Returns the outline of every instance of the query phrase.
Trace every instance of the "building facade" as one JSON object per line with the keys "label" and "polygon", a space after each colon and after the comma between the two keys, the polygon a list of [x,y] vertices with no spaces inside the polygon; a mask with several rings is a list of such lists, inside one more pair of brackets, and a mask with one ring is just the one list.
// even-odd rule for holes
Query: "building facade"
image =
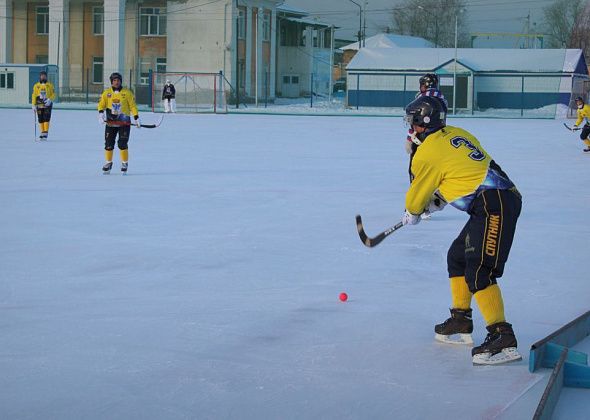
{"label": "building facade", "polygon": [[[319,64],[315,57],[326,55],[326,25],[302,19],[304,12],[280,11],[277,7],[283,1],[273,0],[222,0],[214,2],[190,0],[0,0],[0,15],[7,17],[0,20],[0,63],[57,64],[61,99],[83,97],[100,92],[109,82],[109,75],[116,71],[123,75],[125,85],[133,87],[140,102],[148,100],[151,72],[172,72],[217,73],[221,71],[234,90],[239,89],[241,97],[256,100],[260,98],[272,99],[283,91],[289,96],[298,96],[310,91],[309,76]],[[295,81],[300,73],[308,76],[299,89],[286,89],[284,80]],[[298,43],[294,48],[287,40]]]}

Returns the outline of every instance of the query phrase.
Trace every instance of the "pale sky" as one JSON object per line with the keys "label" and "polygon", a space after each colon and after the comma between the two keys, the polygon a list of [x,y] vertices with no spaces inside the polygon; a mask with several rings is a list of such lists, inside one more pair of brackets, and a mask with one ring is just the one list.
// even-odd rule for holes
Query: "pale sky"
{"label": "pale sky", "polygon": [[[466,0],[469,32],[488,33],[526,33],[526,17],[530,12],[530,32],[542,32],[540,28],[544,20],[543,9],[554,2],[552,0]],[[337,37],[355,40],[359,22],[358,15],[359,8],[349,0],[286,0],[285,4],[310,12],[326,23],[332,23],[342,28],[335,33]],[[373,35],[384,30],[388,26],[392,26],[391,9],[402,2],[397,0],[354,0],[363,6],[367,2],[367,36]],[[491,37],[490,40],[481,40],[487,45],[474,45],[490,47],[517,47],[518,39],[509,37]]]}

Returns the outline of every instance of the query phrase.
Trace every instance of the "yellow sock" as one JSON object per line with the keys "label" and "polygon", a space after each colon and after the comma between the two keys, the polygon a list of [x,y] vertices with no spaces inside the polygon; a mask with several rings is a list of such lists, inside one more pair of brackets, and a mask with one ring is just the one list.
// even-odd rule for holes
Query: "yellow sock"
{"label": "yellow sock", "polygon": [[481,313],[485,321],[488,326],[496,323],[505,321],[503,300],[499,286],[496,283],[478,292],[474,295]]}
{"label": "yellow sock", "polygon": [[120,150],[120,157],[122,162],[128,162],[128,149],[123,149],[125,150]]}
{"label": "yellow sock", "polygon": [[44,123],[39,123],[40,131],[43,132],[44,132]]}
{"label": "yellow sock", "polygon": [[470,309],[471,303],[472,293],[470,292],[464,276],[459,276],[457,277],[451,277],[450,282],[452,301],[452,307],[456,309]]}
{"label": "yellow sock", "polygon": [[111,162],[113,159],[113,150],[105,150],[105,158],[107,162]]}
{"label": "yellow sock", "polygon": [[586,145],[590,147],[590,139],[586,139],[584,140],[583,140]]}
{"label": "yellow sock", "polygon": [[45,131],[48,132],[49,130],[49,128],[50,122],[45,122]]}

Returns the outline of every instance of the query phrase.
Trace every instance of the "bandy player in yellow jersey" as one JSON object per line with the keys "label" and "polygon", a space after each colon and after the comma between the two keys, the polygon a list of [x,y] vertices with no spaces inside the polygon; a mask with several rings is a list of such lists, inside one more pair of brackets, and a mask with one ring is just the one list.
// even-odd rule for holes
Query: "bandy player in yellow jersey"
{"label": "bandy player in yellow jersey", "polygon": [[521,196],[513,183],[499,165],[495,163],[473,135],[463,129],[446,125],[446,113],[439,99],[431,97],[419,97],[406,107],[406,120],[411,126],[420,142],[411,164],[412,182],[406,195],[406,210],[402,219],[404,226],[420,223],[420,215],[427,210],[431,212],[441,210],[447,203],[469,214],[470,218],[450,247],[447,257],[447,264],[452,300],[451,317],[444,322],[435,326],[435,338],[439,341],[462,344],[472,344],[471,334],[473,330],[471,302],[474,297],[487,325],[488,334],[483,344],[472,349],[473,364],[497,364],[521,359],[512,325],[505,320],[503,299],[496,279],[502,276],[511,246],[522,204]]}
{"label": "bandy player in yellow jersey", "polygon": [[121,74],[116,72],[110,75],[111,87],[105,90],[102,94],[98,103],[99,121],[102,125],[106,123],[105,134],[105,156],[106,162],[102,169],[105,174],[110,173],[113,165],[113,152],[117,135],[118,135],[117,145],[120,151],[121,165],[121,171],[125,174],[128,168],[128,143],[130,135],[131,121],[130,116],[133,115],[134,119],[134,123],[139,129],[140,123],[138,112],[133,93],[128,89],[122,87],[122,78]]}
{"label": "bandy player in yellow jersey", "polygon": [[37,116],[40,129],[40,133],[39,140],[47,140],[51,116],[53,101],[55,98],[55,94],[53,84],[47,81],[47,73],[44,71],[40,71],[39,81],[34,85],[31,99],[32,107]]}
{"label": "bandy player in yellow jersey", "polygon": [[574,126],[576,129],[585,119],[585,124],[580,135],[580,139],[585,143],[587,147],[582,150],[585,152],[590,152],[590,141],[589,137],[590,133],[590,105],[584,103],[583,97],[577,97],[575,100],[577,107],[577,118],[576,122]]}

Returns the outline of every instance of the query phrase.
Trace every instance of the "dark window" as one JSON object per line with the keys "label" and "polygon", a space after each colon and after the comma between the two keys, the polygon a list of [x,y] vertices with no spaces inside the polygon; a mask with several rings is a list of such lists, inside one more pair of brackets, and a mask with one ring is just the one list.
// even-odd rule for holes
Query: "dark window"
{"label": "dark window", "polygon": [[103,82],[103,57],[93,57],[92,74],[92,83],[98,84],[102,84]]}
{"label": "dark window", "polygon": [[140,35],[147,36],[157,36],[166,35],[166,15],[165,8],[140,8]]}
{"label": "dark window", "polygon": [[96,35],[103,35],[104,33],[104,8],[102,7],[93,7],[93,34]]}
{"label": "dark window", "polygon": [[39,35],[47,35],[49,31],[49,6],[36,6],[36,33]]}

